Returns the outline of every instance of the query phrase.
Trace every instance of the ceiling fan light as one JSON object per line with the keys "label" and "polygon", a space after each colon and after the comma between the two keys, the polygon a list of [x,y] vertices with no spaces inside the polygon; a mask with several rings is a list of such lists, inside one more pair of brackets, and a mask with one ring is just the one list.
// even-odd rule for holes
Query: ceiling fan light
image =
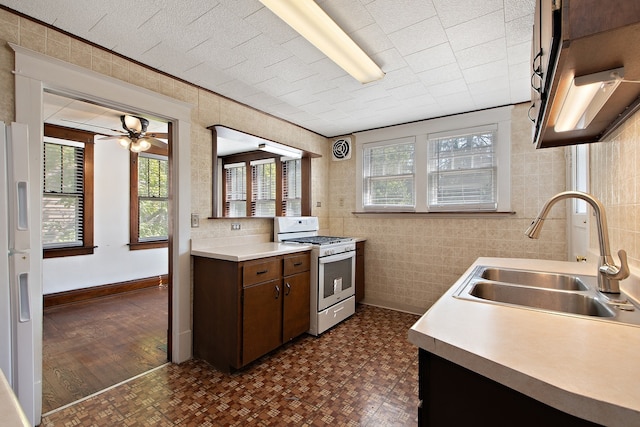
{"label": "ceiling fan light", "polygon": [[130,143],[131,145],[131,141],[128,137],[124,136],[121,136],[123,137],[118,138],[118,142],[121,147],[125,149],[129,149]]}
{"label": "ceiling fan light", "polygon": [[141,138],[137,140],[137,141],[141,148],[141,151],[145,151],[151,148],[151,144],[148,140],[147,138]]}
{"label": "ceiling fan light", "polygon": [[138,133],[142,131],[142,125],[141,120],[137,117],[129,115],[125,115],[121,117],[123,125],[124,125],[126,130],[131,131],[138,132]]}
{"label": "ceiling fan light", "polygon": [[137,153],[138,153],[145,150],[142,149],[142,144],[138,141],[140,140],[133,140],[130,147],[130,151]]}

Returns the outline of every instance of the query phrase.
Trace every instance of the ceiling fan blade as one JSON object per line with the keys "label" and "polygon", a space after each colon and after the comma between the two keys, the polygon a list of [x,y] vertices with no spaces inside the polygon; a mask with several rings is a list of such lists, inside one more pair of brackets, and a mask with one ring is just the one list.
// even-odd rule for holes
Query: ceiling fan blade
{"label": "ceiling fan blade", "polygon": [[107,136],[96,139],[99,141],[117,140],[118,140],[126,135],[114,135],[110,136]]}
{"label": "ceiling fan blade", "polygon": [[146,132],[144,136],[149,137],[151,137],[163,139],[167,139],[168,137],[168,133],[149,132]]}

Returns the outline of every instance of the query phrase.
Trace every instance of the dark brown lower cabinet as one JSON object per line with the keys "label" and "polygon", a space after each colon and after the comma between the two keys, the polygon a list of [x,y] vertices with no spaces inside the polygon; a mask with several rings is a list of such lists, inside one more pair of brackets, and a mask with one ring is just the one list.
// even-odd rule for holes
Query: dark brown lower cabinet
{"label": "dark brown lower cabinet", "polygon": [[273,350],[282,344],[282,301],[283,297],[281,280],[277,280],[251,286],[244,288],[242,335],[242,360],[244,365]]}
{"label": "dark brown lower cabinet", "polygon": [[310,326],[310,273],[307,271],[291,276],[285,276],[283,281],[284,285],[283,294],[284,294],[283,307],[282,338],[283,342],[287,342],[309,330]]}
{"label": "dark brown lower cabinet", "polygon": [[506,426],[530,427],[549,426],[595,426],[599,425],[566,413],[447,360],[421,349],[419,349],[419,426]]}
{"label": "dark brown lower cabinet", "polygon": [[193,257],[194,275],[193,310],[193,349],[194,357],[206,360],[220,370],[227,371],[241,368],[284,343],[309,330],[310,314],[310,256],[308,252],[264,258],[249,261],[237,262],[201,257]]}

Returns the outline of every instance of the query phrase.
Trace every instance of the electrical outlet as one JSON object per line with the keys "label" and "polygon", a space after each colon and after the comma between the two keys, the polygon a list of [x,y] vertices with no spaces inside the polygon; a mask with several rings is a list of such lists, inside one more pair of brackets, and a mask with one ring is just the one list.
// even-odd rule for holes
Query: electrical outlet
{"label": "electrical outlet", "polygon": [[191,226],[192,228],[196,228],[199,227],[199,215],[197,214],[191,214]]}
{"label": "electrical outlet", "polygon": [[239,223],[232,223],[231,225],[231,229],[234,230],[240,230],[241,228],[241,224]]}
{"label": "electrical outlet", "polygon": [[321,203],[319,200],[316,204],[316,207],[321,207]]}

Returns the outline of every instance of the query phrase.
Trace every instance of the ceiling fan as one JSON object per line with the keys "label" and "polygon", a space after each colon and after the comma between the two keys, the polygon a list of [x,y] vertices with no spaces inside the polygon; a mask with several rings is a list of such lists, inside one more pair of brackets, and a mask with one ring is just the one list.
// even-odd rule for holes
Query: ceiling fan
{"label": "ceiling fan", "polygon": [[123,148],[128,149],[133,152],[139,152],[147,150],[154,146],[166,149],[167,143],[157,138],[167,137],[166,133],[147,133],[147,128],[149,124],[148,120],[144,118],[130,115],[122,115],[120,117],[123,129],[126,131],[127,135],[111,136],[99,139],[104,140],[116,139]]}

